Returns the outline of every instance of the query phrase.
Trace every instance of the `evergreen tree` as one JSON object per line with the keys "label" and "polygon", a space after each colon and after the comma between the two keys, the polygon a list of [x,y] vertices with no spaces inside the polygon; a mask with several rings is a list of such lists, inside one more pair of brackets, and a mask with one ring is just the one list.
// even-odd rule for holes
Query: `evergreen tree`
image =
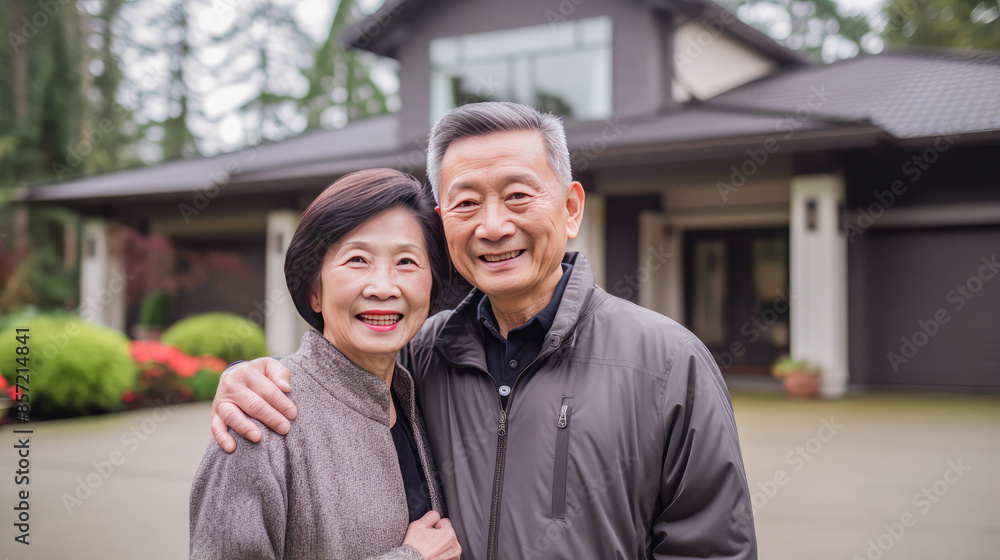
{"label": "evergreen tree", "polygon": [[883,14],[885,27],[883,33],[889,45],[896,47],[914,46],[955,48],[969,50],[1000,50],[1000,4],[995,0],[892,0],[887,6]]}

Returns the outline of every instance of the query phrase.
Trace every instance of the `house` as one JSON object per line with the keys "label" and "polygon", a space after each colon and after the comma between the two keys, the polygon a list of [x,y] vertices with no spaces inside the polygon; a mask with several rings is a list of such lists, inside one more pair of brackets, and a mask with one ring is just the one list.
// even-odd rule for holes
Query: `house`
{"label": "house", "polygon": [[[293,352],[303,327],[284,288],[283,255],[302,209],[333,179],[357,169],[387,165],[422,175],[427,132],[435,119],[456,104],[487,99],[519,100],[565,116],[575,175],[587,189],[586,223],[572,248],[585,251],[604,288],[683,322],[707,344],[730,377],[759,375],[785,351],[823,366],[823,394],[837,397],[852,387],[942,391],[999,391],[1000,382],[1000,181],[994,171],[1000,148],[1000,53],[893,52],[818,65],[782,47],[709,0],[552,0],[520,2],[390,0],[342,37],[347,44],[399,60],[401,108],[398,112],[217,157],[175,162],[30,189],[23,199],[32,204],[65,204],[85,215],[81,300],[91,319],[125,330],[134,323],[142,294],[163,291],[175,294],[177,315],[222,308],[264,323],[272,354]],[[130,289],[110,289],[116,278]]]}

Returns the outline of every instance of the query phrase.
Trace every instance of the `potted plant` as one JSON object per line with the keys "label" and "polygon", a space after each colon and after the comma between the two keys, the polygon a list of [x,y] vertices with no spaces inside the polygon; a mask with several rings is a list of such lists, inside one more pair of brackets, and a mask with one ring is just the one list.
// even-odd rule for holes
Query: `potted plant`
{"label": "potted plant", "polygon": [[772,367],[772,373],[775,378],[781,379],[788,395],[797,398],[815,398],[819,391],[821,371],[819,367],[806,361],[796,360],[788,355],[784,355],[775,362]]}
{"label": "potted plant", "polygon": [[166,293],[154,293],[146,296],[143,300],[140,307],[138,324],[133,327],[133,337],[137,340],[159,340],[168,325],[169,327],[173,304],[173,297]]}

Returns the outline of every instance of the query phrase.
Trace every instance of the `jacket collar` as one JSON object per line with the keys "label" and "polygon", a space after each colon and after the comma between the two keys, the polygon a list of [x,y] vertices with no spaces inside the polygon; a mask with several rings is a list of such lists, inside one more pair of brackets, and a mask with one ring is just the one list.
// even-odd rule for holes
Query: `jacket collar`
{"label": "jacket collar", "polygon": [[[391,395],[388,387],[382,379],[352,362],[318,331],[310,330],[304,335],[295,360],[303,372],[311,377],[335,398],[360,414],[388,426],[390,419],[389,411]],[[408,418],[414,419],[413,393],[414,389],[412,378],[406,369],[397,364],[393,373],[392,385]]]}
{"label": "jacket collar", "polygon": [[[566,253],[562,262],[573,265],[573,267],[553,322],[547,334],[539,358],[546,356],[561,347],[574,344],[576,326],[596,288],[593,273],[587,260],[582,254],[576,252]],[[477,305],[485,293],[476,288],[455,309],[454,313],[449,317],[436,342],[436,346],[441,352],[445,360],[455,366],[472,367],[487,371],[486,362],[481,330],[477,322]]]}

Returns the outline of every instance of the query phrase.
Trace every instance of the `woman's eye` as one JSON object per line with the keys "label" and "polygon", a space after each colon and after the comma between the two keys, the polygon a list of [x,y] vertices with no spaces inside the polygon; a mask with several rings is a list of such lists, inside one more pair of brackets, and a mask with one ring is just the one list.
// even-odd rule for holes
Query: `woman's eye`
{"label": "woman's eye", "polygon": [[409,258],[404,258],[399,261],[399,264],[404,265],[415,265],[417,264],[413,259]]}
{"label": "woman's eye", "polygon": [[355,257],[350,258],[348,262],[351,263],[363,263],[365,262],[363,258],[364,257],[357,256],[353,256]]}

